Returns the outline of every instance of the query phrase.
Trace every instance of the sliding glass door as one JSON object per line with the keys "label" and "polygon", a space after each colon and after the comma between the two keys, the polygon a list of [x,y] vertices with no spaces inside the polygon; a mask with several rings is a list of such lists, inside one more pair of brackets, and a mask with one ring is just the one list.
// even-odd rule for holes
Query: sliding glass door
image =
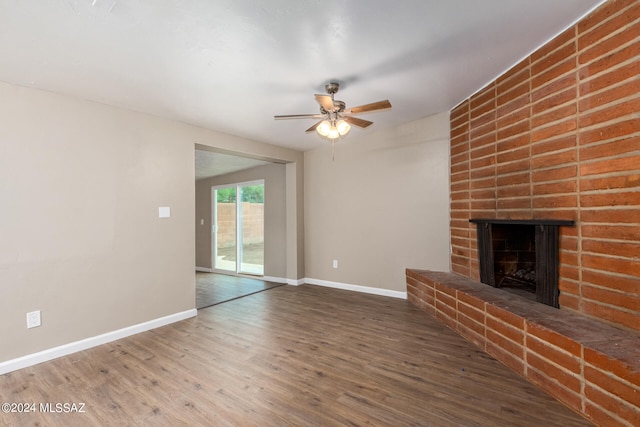
{"label": "sliding glass door", "polygon": [[264,275],[264,180],[250,182],[241,183],[225,186],[217,186],[212,188],[213,235],[212,237],[214,271],[237,274]]}

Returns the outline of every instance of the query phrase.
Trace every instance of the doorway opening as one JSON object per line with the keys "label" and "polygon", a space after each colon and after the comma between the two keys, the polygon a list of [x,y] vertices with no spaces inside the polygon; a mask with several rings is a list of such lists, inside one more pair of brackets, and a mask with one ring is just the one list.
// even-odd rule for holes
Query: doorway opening
{"label": "doorway opening", "polygon": [[230,274],[242,274],[260,276],[264,275],[264,180],[253,181],[212,187],[212,250],[213,258],[212,263],[214,272]]}

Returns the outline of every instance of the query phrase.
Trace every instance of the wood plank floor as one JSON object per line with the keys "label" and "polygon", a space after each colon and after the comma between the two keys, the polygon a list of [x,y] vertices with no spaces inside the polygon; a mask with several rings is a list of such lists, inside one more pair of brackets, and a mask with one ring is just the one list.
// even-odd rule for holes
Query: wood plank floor
{"label": "wood plank floor", "polygon": [[586,426],[590,424],[421,311],[403,300],[306,285],[295,287],[285,285],[201,310],[197,317],[8,374],[0,376],[0,402],[86,402],[85,414],[34,413],[30,414],[0,414],[0,425],[81,426],[102,425],[127,426],[365,426]]}
{"label": "wood plank floor", "polygon": [[233,276],[215,273],[196,272],[196,308],[200,309],[249,295],[282,285],[281,283],[270,282],[254,278],[238,276]]}

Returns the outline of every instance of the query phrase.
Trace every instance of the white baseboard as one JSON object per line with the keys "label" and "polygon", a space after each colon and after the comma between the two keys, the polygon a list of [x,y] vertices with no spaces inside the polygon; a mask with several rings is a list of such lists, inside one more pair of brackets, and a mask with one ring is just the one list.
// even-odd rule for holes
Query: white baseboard
{"label": "white baseboard", "polygon": [[402,299],[407,299],[407,292],[388,290],[389,289],[376,288],[363,286],[329,281],[310,278],[305,278],[303,283],[328,287],[359,292],[378,295]]}
{"label": "white baseboard", "polygon": [[304,279],[292,279],[277,277],[268,276],[264,276],[260,279],[267,281],[286,284],[296,286],[304,284]]}
{"label": "white baseboard", "polygon": [[298,286],[303,284],[305,283],[305,279],[286,279],[288,285]]}
{"label": "white baseboard", "polygon": [[[241,277],[257,278],[255,279],[262,280],[277,283],[279,283],[297,286],[305,283],[305,279],[290,279],[281,277],[269,276],[260,276],[244,275]],[[212,272],[214,270],[201,267],[196,267],[196,271],[207,272]],[[225,274],[223,271],[219,274]],[[228,274],[233,276],[236,274]]]}
{"label": "white baseboard", "polygon": [[145,322],[120,329],[96,336],[63,345],[3,362],[0,363],[0,375],[51,360],[60,357],[123,338],[196,316],[198,310],[192,309]]}

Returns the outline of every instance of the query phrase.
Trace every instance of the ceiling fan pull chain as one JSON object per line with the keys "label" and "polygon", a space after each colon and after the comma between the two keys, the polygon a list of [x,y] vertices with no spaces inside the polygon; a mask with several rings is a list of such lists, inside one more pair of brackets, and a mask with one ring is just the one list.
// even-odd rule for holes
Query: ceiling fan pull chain
{"label": "ceiling fan pull chain", "polygon": [[336,139],[332,140],[332,162],[336,161],[335,160],[335,140]]}

